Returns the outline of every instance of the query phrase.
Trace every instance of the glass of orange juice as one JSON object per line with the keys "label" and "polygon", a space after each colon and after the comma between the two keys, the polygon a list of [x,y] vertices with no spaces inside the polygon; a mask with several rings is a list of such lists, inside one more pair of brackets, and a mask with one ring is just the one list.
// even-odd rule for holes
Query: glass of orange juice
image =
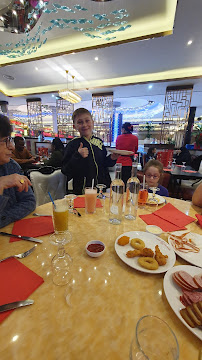
{"label": "glass of orange juice", "polygon": [[94,188],[90,187],[86,187],[85,190],[85,210],[87,214],[91,214],[95,213],[96,209],[97,190],[94,186]]}
{"label": "glass of orange juice", "polygon": [[62,233],[67,231],[68,229],[68,204],[66,199],[65,198],[63,199],[55,200],[53,205],[52,203],[53,213],[53,220],[55,233]]}

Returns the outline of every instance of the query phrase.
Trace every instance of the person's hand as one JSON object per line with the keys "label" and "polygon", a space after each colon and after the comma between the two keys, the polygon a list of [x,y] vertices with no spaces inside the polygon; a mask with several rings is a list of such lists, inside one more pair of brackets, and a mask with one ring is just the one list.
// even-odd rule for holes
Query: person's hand
{"label": "person's hand", "polygon": [[26,192],[28,191],[28,187],[32,185],[30,181],[26,176],[18,174],[14,174],[0,177],[0,193],[2,196],[4,189],[15,187],[17,187],[19,192],[26,191]]}
{"label": "person's hand", "polygon": [[32,163],[36,161],[36,158],[32,156],[29,160],[28,158],[29,161],[27,162]]}
{"label": "person's hand", "polygon": [[121,154],[117,154],[113,153],[110,155],[112,160],[117,160],[120,155]]}
{"label": "person's hand", "polygon": [[79,154],[84,158],[88,157],[89,153],[89,151],[87,147],[83,147],[83,143],[81,142],[79,147],[78,150]]}

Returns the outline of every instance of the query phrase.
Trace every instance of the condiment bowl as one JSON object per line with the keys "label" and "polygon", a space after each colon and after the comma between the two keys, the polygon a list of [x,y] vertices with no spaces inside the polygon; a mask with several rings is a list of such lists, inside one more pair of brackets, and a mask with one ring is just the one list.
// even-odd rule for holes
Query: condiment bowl
{"label": "condiment bowl", "polygon": [[[98,240],[91,240],[93,241],[89,241],[86,245],[85,250],[86,248],[86,253],[91,257],[100,257],[105,251],[105,247],[104,243]],[[97,249],[96,248],[100,247],[104,248],[99,251],[97,248],[98,251],[92,251]],[[95,247],[95,248],[94,250],[93,247]]]}
{"label": "condiment bowl", "polygon": [[159,227],[155,225],[147,225],[146,227],[146,231],[155,235],[159,235],[163,233],[163,230]]}

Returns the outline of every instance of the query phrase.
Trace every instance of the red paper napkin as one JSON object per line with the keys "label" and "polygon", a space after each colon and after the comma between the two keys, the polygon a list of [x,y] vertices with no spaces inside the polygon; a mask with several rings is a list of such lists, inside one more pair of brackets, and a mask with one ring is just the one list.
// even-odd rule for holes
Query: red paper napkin
{"label": "red paper napkin", "polygon": [[[77,208],[85,208],[85,197],[76,197],[78,198],[74,199],[74,207]],[[96,205],[97,209],[98,207],[102,207],[102,205],[100,199],[97,199],[96,201]]]}
{"label": "red paper napkin", "polygon": [[171,223],[170,222],[163,219],[153,213],[154,214],[142,215],[138,216],[147,224],[150,225],[154,225],[158,226],[165,232],[169,232],[181,230],[187,229],[184,227],[180,227]]}
{"label": "red paper napkin", "polygon": [[183,227],[196,220],[195,219],[189,216],[188,216],[173,206],[173,205],[169,203],[165,205],[165,206],[158,210],[153,213],[154,214],[167,221],[181,228],[182,227]]}
{"label": "red paper napkin", "polygon": [[[0,263],[0,305],[22,300],[26,300],[44,281],[41,277],[28,268],[23,264],[15,258],[12,258],[7,260]],[[9,310],[0,314],[0,323],[14,311],[15,310]],[[19,310],[20,312],[24,310]]]}
{"label": "red paper napkin", "polygon": [[[16,235],[27,236],[33,237],[37,237],[49,234],[54,232],[52,217],[47,217],[43,216],[45,217],[32,218],[20,220],[15,222],[13,228],[12,233]],[[22,241],[19,239],[10,237],[10,242],[18,241]]]}
{"label": "red paper napkin", "polygon": [[199,225],[202,227],[202,215],[198,214],[195,214],[196,218],[197,217]]}

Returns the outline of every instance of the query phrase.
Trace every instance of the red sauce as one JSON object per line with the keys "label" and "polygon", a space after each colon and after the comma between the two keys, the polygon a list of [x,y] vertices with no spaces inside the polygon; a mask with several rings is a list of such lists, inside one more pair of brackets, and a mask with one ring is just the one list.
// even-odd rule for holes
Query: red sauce
{"label": "red sauce", "polygon": [[89,244],[87,248],[88,251],[96,253],[100,252],[104,250],[104,246],[101,244]]}

